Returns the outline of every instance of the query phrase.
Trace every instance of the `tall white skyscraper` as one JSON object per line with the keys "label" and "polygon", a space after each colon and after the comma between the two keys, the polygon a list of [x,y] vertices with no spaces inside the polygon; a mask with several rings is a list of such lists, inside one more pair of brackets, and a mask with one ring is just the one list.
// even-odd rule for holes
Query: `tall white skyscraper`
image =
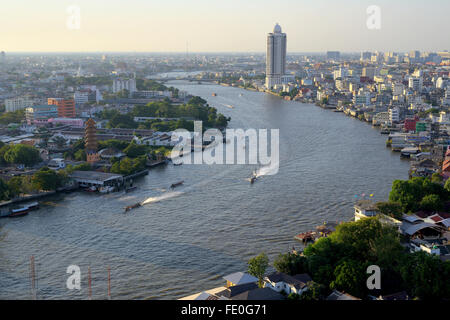
{"label": "tall white skyscraper", "polygon": [[273,33],[269,33],[267,37],[267,44],[266,67],[266,87],[269,89],[278,84],[282,84],[283,77],[286,71],[286,34],[282,32],[281,26],[277,23],[274,28]]}
{"label": "tall white skyscraper", "polygon": [[136,83],[135,79],[122,79],[118,78],[113,80],[113,92],[116,93],[121,91],[125,89],[131,94],[137,91],[136,87]]}

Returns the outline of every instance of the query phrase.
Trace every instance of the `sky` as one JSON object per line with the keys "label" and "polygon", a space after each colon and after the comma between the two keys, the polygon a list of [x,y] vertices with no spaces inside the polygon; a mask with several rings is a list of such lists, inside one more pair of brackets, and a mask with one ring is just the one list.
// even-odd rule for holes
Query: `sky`
{"label": "sky", "polygon": [[[450,25],[448,15],[450,11],[450,1],[445,0],[227,0],[54,0],[2,0],[0,26],[0,49],[9,52],[187,52],[265,52],[266,34],[272,31],[275,23],[279,23],[287,36],[287,52],[319,52],[334,50],[345,52],[376,51],[407,52],[411,50],[432,51],[450,50]],[[373,22],[374,12],[367,13],[367,8],[375,4],[379,9],[379,29],[369,29],[367,25],[368,18]]]}

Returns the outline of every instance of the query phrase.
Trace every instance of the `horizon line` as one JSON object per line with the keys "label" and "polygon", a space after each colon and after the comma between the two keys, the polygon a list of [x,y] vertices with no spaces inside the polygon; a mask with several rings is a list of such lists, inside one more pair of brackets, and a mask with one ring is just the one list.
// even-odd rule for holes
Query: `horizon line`
{"label": "horizon line", "polygon": [[[132,54],[181,54],[185,55],[200,54],[266,54],[266,51],[194,51],[187,53],[184,51],[9,51],[1,50],[1,52],[12,54],[81,54],[87,54],[85,53],[94,54],[113,54],[125,54],[123,53]],[[401,51],[389,50],[384,51],[376,50],[369,50],[347,51],[334,50],[318,51],[295,51],[287,52],[287,55],[292,54],[314,54],[332,52],[339,52],[342,54],[352,54],[364,52],[382,52],[407,53],[413,51],[418,51],[426,53],[441,52],[449,52],[449,49],[435,50],[428,50],[413,49],[409,50],[405,50]]]}

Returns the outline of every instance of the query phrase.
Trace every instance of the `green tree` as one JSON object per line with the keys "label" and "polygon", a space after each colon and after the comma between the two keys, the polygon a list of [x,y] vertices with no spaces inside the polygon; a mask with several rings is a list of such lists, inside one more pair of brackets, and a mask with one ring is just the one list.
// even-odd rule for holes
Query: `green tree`
{"label": "green tree", "polygon": [[438,211],[442,209],[443,205],[441,200],[439,196],[435,194],[431,194],[424,196],[421,201],[420,204],[421,209],[422,209],[426,211]]}
{"label": "green tree", "polygon": [[207,101],[198,96],[196,96],[192,98],[188,101],[188,104],[193,105],[203,105],[207,103]]}
{"label": "green tree", "polygon": [[448,280],[450,276],[450,262],[444,262],[439,259],[439,257],[422,252],[419,252],[411,254],[405,255],[400,268],[401,275],[411,295],[422,300],[429,300],[433,301],[446,299],[450,299],[450,283]]}
{"label": "green tree", "polygon": [[134,141],[133,141],[123,150],[126,155],[131,158],[135,158],[146,154],[147,152],[147,147],[144,145],[139,145]]}
{"label": "green tree", "polygon": [[275,269],[279,272],[285,273],[290,275],[294,275],[302,273],[307,273],[308,271],[307,258],[298,254],[289,252],[285,254],[279,254],[279,256],[275,259],[274,264]]}
{"label": "green tree", "polygon": [[215,125],[219,128],[225,128],[230,120],[231,120],[230,118],[226,118],[223,114],[219,114],[217,118],[216,123]]}
{"label": "green tree", "polygon": [[77,151],[74,154],[74,156],[75,160],[80,161],[86,161],[87,158],[86,153],[84,149],[81,149]]}
{"label": "green tree", "polygon": [[25,119],[25,110],[17,110],[19,111],[11,112],[6,112],[0,115],[0,124],[9,125],[7,124],[14,123],[19,123],[23,120]]}
{"label": "green tree", "polygon": [[56,172],[52,170],[47,167],[43,167],[32,176],[32,183],[36,190],[42,190],[46,191],[55,190],[61,185],[61,178]]}
{"label": "green tree", "polygon": [[137,128],[138,125],[134,120],[133,116],[129,114],[122,114],[118,113],[113,116],[109,121],[107,125],[108,127],[113,128],[126,128],[130,129]]}
{"label": "green tree", "polygon": [[308,301],[319,300],[323,300],[328,296],[330,291],[325,285],[317,283],[313,281],[311,281],[307,283],[307,285],[308,289],[303,293],[302,294],[300,300]]}
{"label": "green tree", "polygon": [[254,277],[258,278],[258,284],[259,288],[263,288],[264,284],[263,279],[267,268],[269,264],[269,260],[266,254],[265,253],[261,253],[261,254],[253,258],[248,261],[248,270],[249,274],[254,276]]}
{"label": "green tree", "polygon": [[431,194],[438,195],[441,201],[446,200],[448,193],[440,184],[432,182],[429,178],[419,177],[415,177],[407,181],[399,180],[395,180],[393,183],[392,189],[389,196],[389,201],[401,204],[403,212],[415,212],[421,208],[421,202],[424,197]]}
{"label": "green tree", "polygon": [[378,202],[376,205],[378,211],[381,213],[394,218],[396,219],[400,219],[403,215],[402,206],[400,203],[392,202]]}
{"label": "green tree", "polygon": [[344,260],[335,268],[334,272],[335,280],[331,282],[330,287],[331,289],[335,289],[349,293],[357,297],[363,297],[366,290],[366,278],[365,269],[363,265],[359,262],[354,260]]}
{"label": "green tree", "polygon": [[2,179],[0,179],[0,200],[2,201],[11,199],[10,198],[11,194],[10,195],[10,190],[7,183]]}
{"label": "green tree", "polygon": [[23,193],[24,187],[23,178],[20,176],[13,176],[8,182],[8,186],[10,190],[12,196],[20,196],[21,193]]}
{"label": "green tree", "polygon": [[6,152],[10,150],[11,146],[7,144],[4,144],[4,145],[0,147],[0,161],[1,165],[6,165],[7,163],[4,156],[6,153]]}
{"label": "green tree", "polygon": [[450,179],[447,179],[445,183],[444,188],[446,191],[450,193]]}
{"label": "green tree", "polygon": [[119,174],[128,175],[141,171],[145,169],[146,160],[146,156],[140,156],[140,157],[133,159],[126,157],[119,161],[114,162],[111,167],[110,172]]}
{"label": "green tree", "polygon": [[287,300],[300,300],[301,298],[302,297],[298,294],[293,292],[291,293],[287,296]]}
{"label": "green tree", "polygon": [[41,161],[40,155],[38,150],[31,146],[21,144],[17,144],[9,148],[4,154],[4,159],[7,163],[16,164],[22,164],[28,166],[33,165]]}
{"label": "green tree", "polygon": [[130,144],[126,141],[118,140],[114,139],[110,139],[110,140],[103,141],[99,141],[99,149],[110,148],[111,148],[122,151]]}
{"label": "green tree", "polygon": [[431,178],[431,182],[435,183],[440,184],[443,180],[442,176],[439,173],[435,172],[437,173],[433,173]]}
{"label": "green tree", "polygon": [[83,163],[73,166],[73,171],[90,171],[92,170],[92,166],[88,163]]}

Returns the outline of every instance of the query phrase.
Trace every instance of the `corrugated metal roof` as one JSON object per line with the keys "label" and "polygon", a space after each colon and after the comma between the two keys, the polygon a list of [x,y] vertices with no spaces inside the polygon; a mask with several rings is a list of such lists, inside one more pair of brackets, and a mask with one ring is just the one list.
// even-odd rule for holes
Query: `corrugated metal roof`
{"label": "corrugated metal roof", "polygon": [[252,276],[249,274],[242,272],[238,272],[225,276],[222,278],[236,285],[239,284],[249,283],[258,281],[258,279],[257,278]]}

